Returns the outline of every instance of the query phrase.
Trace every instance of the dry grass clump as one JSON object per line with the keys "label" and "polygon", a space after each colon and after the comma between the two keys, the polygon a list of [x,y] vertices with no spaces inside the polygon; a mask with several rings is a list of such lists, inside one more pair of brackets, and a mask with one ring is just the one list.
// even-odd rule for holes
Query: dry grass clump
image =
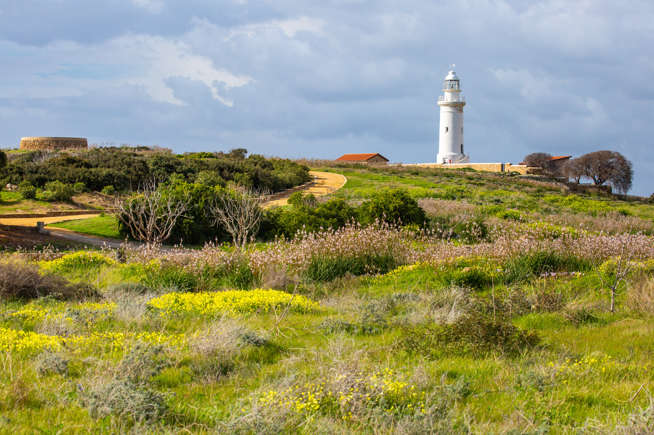
{"label": "dry grass clump", "polygon": [[44,351],[35,358],[35,369],[40,375],[44,376],[52,374],[67,375],[69,370],[69,360],[61,354],[49,351]]}
{"label": "dry grass clump", "polygon": [[601,232],[607,234],[638,233],[645,233],[650,234],[654,232],[654,223],[650,221],[633,216],[625,216],[617,212],[611,212],[601,216],[594,216],[585,214],[559,213],[546,216],[544,218],[547,222],[558,225],[572,227],[576,229]]}
{"label": "dry grass clump", "polygon": [[87,382],[86,387],[80,387],[80,402],[89,410],[89,414],[94,418],[101,418],[111,415],[132,420],[137,422],[152,421],[161,417],[168,411],[164,395],[150,388],[148,381],[165,367],[166,362],[162,347],[139,344],[133,348],[121,361],[117,366],[105,368],[101,374]]}
{"label": "dry grass clump", "polygon": [[26,300],[49,296],[58,299],[66,300],[87,298],[99,296],[97,290],[88,284],[76,283],[72,283],[65,279],[52,274],[42,274],[36,266],[13,261],[0,263],[0,299],[9,300],[21,299]]}
{"label": "dry grass clump", "polygon": [[137,284],[127,284],[125,285],[111,286],[104,293],[104,298],[117,304],[113,312],[114,319],[130,324],[141,324],[147,321],[153,321],[153,319],[148,319],[146,316],[148,310],[147,303],[152,299],[158,295],[145,286]]}
{"label": "dry grass clump", "polygon": [[631,284],[627,291],[626,298],[626,305],[631,309],[635,311],[650,314],[654,313],[654,278],[643,278]]}
{"label": "dry grass clump", "polygon": [[269,343],[266,338],[245,327],[236,320],[224,317],[211,323],[204,329],[198,332],[189,343],[190,350],[194,357],[191,368],[196,375],[203,378],[208,382],[213,382],[232,371],[242,350],[247,346],[264,346]]}
{"label": "dry grass clump", "polygon": [[477,210],[477,206],[468,203],[464,201],[456,200],[448,200],[427,198],[423,198],[418,201],[419,206],[424,210],[427,215],[432,216],[444,216],[448,217],[461,216],[471,216],[476,214]]}

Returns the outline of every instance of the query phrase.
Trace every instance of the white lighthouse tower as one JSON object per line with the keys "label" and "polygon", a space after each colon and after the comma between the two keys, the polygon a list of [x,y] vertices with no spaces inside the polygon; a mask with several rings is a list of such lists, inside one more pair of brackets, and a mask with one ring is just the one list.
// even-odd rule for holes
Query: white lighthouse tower
{"label": "white lighthouse tower", "polygon": [[439,149],[436,162],[440,164],[445,163],[468,163],[469,157],[464,153],[463,128],[463,108],[465,105],[465,99],[461,94],[460,81],[454,70],[454,64],[448,73],[444,80],[443,95],[438,97],[438,104],[440,108]]}

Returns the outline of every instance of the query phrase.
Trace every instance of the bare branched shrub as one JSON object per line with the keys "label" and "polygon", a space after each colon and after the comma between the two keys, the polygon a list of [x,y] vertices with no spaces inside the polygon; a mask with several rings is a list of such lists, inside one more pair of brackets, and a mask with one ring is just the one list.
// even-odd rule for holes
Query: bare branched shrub
{"label": "bare branched shrub", "polygon": [[10,300],[13,299],[33,299],[48,296],[58,299],[66,300],[87,298],[99,296],[97,290],[88,284],[76,283],[72,283],[65,279],[51,274],[41,274],[36,266],[17,262],[0,262],[0,299]]}
{"label": "bare branched shrub", "polygon": [[264,195],[242,187],[238,187],[231,192],[219,196],[209,205],[208,210],[213,220],[214,225],[224,227],[227,232],[231,235],[234,245],[242,250],[249,241],[253,238],[257,231],[263,214],[263,210],[261,206],[265,199]]}
{"label": "bare branched shrub", "polygon": [[188,200],[176,198],[170,195],[165,195],[157,186],[154,180],[144,183],[137,193],[130,197],[118,197],[115,202],[118,218],[129,230],[133,238],[149,244],[160,244],[169,238],[178,220],[188,210]]}

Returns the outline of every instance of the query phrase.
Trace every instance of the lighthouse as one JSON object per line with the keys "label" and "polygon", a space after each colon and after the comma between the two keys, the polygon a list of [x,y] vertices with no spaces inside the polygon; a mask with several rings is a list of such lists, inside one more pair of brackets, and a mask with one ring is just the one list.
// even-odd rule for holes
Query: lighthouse
{"label": "lighthouse", "polygon": [[455,163],[468,163],[469,157],[464,153],[463,126],[463,108],[465,105],[465,100],[461,93],[460,80],[453,68],[448,73],[444,80],[443,93],[438,99],[438,104],[440,108],[439,147],[436,163],[442,164]]}

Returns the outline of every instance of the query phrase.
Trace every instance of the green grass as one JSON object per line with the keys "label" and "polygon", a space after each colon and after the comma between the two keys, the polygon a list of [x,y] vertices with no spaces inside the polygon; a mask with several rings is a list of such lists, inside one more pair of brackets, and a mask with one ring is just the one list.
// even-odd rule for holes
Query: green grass
{"label": "green grass", "polygon": [[118,222],[116,217],[112,215],[100,215],[100,216],[84,219],[73,220],[50,224],[49,226],[57,228],[61,228],[84,234],[101,237],[119,239],[120,235],[118,227]]}
{"label": "green grass", "polygon": [[565,193],[560,185],[545,182],[539,183],[517,177],[492,173],[437,169],[359,168],[315,168],[340,173],[346,176],[348,180],[345,186],[333,195],[348,200],[360,201],[367,198],[380,189],[385,188],[406,188],[414,198],[429,198],[453,200],[463,200],[471,204],[488,207],[493,206],[503,209],[514,209],[526,212],[539,212],[545,214],[556,214],[564,211],[595,216],[607,213],[615,213],[634,216],[654,222],[654,205],[622,200],[617,197]]}
{"label": "green grass", "polygon": [[[133,341],[114,348],[105,344],[69,345],[57,353],[69,361],[70,371],[63,374],[44,372],[39,364],[44,355],[0,351],[0,408],[0,432],[52,431],[53,426],[63,432],[149,432],[236,433],[232,424],[241,424],[261,412],[266,415],[248,433],[393,433],[401,422],[404,433],[430,433],[416,414],[390,418],[382,403],[406,398],[404,389],[367,407],[347,406],[345,414],[333,404],[304,416],[274,408],[284,401],[262,408],[256,406],[262,394],[317,383],[331,384],[351,373],[370,375],[382,369],[393,369],[398,384],[429,397],[438,412],[429,415],[433,422],[448,423],[441,433],[534,433],[578,433],[593,427],[598,433],[612,433],[649,405],[654,383],[654,310],[634,311],[626,301],[640,278],[654,286],[654,276],[631,278],[618,298],[617,314],[607,312],[607,295],[593,264],[582,258],[539,251],[507,259],[466,256],[441,265],[406,265],[383,275],[353,276],[363,265],[325,262],[314,265],[315,277],[275,271],[263,278],[269,287],[294,291],[319,303],[323,310],[303,314],[261,306],[249,314],[226,313],[216,316],[176,313],[163,315],[147,308],[149,298],[171,291],[211,291],[237,287],[249,289],[263,285],[217,252],[192,251],[185,261],[175,254],[121,264],[110,253],[78,254],[59,260],[37,262],[40,268],[71,280],[88,282],[98,287],[104,296],[97,301],[0,301],[0,328],[63,336],[156,333],[165,335],[182,334],[188,340],[214,340],[214,349],[206,344],[167,349],[158,363],[150,363],[155,373],[138,386],[164,396],[169,411],[162,417],[150,422],[138,422],[117,413],[98,418],[91,416],[84,394],[96,384],[105,385],[120,376]],[[603,219],[603,212],[624,209],[629,216],[651,221],[653,206],[603,197],[564,194],[551,185],[526,182],[514,177],[458,171],[330,169],[348,176],[348,184],[334,195],[353,201],[363,200],[382,187],[405,187],[416,197],[468,202],[476,214],[504,225],[517,225],[521,230],[543,230],[544,237],[559,238],[564,230],[588,231],[540,221],[541,217],[566,212]],[[526,331],[538,335],[538,343],[505,355],[500,348],[456,349],[456,342],[430,341],[432,348],[408,346],[410,332],[456,322],[463,314],[484,320],[483,325],[504,324],[504,331]],[[88,234],[117,237],[116,218],[102,216],[52,225]],[[461,344],[488,344],[487,337],[469,334]],[[37,319],[14,315],[22,308],[44,316]],[[431,246],[413,238],[411,243],[426,250]],[[93,303],[112,305],[108,310],[93,308]],[[542,278],[544,271],[562,273]],[[146,360],[137,360],[141,368],[148,366]],[[262,251],[269,245],[261,243],[255,248]],[[510,334],[497,340],[511,340]]]}
{"label": "green grass", "polygon": [[18,192],[0,191],[0,214],[23,213],[27,213],[42,212],[57,209],[57,203],[53,203],[44,201],[31,199],[29,200],[24,200]]}

